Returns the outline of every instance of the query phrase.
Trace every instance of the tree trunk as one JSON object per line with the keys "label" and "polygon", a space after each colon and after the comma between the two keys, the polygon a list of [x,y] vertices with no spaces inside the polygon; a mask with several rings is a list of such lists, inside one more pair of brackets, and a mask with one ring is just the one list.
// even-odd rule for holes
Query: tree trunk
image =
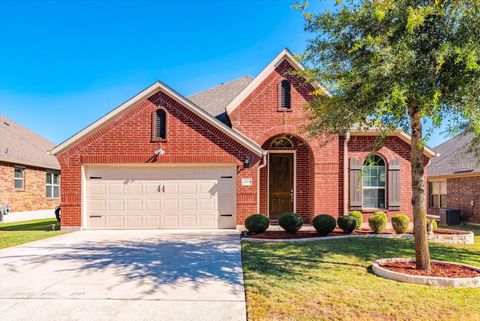
{"label": "tree trunk", "polygon": [[426,224],[425,200],[424,181],[424,146],[421,141],[422,137],[422,130],[421,115],[418,109],[412,106],[409,106],[409,112],[412,132],[411,155],[412,193],[413,191],[412,200],[414,223],[415,250],[416,254],[416,268],[419,269],[430,270],[430,256],[428,244],[428,238]]}

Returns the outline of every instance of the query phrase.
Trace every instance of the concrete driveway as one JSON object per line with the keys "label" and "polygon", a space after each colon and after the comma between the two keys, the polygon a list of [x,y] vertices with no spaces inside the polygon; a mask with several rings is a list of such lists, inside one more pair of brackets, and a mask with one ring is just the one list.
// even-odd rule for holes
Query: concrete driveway
{"label": "concrete driveway", "polygon": [[245,320],[246,315],[239,235],[235,232],[217,231],[89,231],[72,233],[11,248],[0,250],[0,317],[1,321],[14,320],[63,320],[177,320]]}

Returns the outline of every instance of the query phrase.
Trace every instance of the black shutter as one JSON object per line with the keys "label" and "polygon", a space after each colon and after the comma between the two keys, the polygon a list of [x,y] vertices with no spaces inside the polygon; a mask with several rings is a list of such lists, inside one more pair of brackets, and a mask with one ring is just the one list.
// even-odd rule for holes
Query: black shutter
{"label": "black shutter", "polygon": [[161,109],[156,110],[155,125],[155,138],[158,139],[166,139],[166,114],[165,110]]}
{"label": "black shutter", "polygon": [[350,165],[350,189],[349,187],[350,195],[350,210],[361,210],[362,208],[363,197],[362,188],[361,174],[362,170],[362,165],[360,161],[355,157],[351,157],[349,161]]}
{"label": "black shutter", "polygon": [[279,99],[281,108],[285,108],[290,109],[291,107],[291,85],[289,81],[287,80],[283,80],[280,84],[280,95]]}
{"label": "black shutter", "polygon": [[400,204],[401,184],[400,179],[401,181],[401,174],[400,159],[396,158],[389,162],[388,173],[388,206],[389,210],[396,211],[400,210]]}

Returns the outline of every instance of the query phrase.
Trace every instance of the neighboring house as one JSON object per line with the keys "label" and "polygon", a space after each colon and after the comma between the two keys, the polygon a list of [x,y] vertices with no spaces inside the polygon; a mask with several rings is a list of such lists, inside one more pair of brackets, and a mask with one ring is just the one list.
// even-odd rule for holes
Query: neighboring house
{"label": "neighboring house", "polygon": [[52,142],[25,128],[4,116],[0,114],[0,205],[8,201],[10,212],[20,212],[53,209],[60,204],[60,166],[57,160],[53,155],[49,155],[48,151],[55,146]]}
{"label": "neighboring house", "polygon": [[[306,122],[304,105],[312,98],[312,90],[327,92],[317,83],[308,84],[291,71],[304,68],[286,48],[255,78],[243,77],[188,97],[183,96],[161,82],[156,83],[53,149],[62,167],[62,228],[68,229],[215,228],[230,228],[243,224],[246,217],[254,213],[263,213],[275,221],[282,212],[296,211],[308,222],[316,215],[326,212],[337,217],[354,209],[370,213],[382,209],[390,215],[398,213],[412,214],[411,196],[410,137],[401,131],[396,131],[384,141],[383,146],[375,153],[374,162],[365,162],[378,134],[375,130],[350,132],[348,137],[335,137],[326,144],[303,133],[302,127]],[[425,148],[425,167],[434,153],[431,149]]]}
{"label": "neighboring house", "polygon": [[467,152],[468,146],[473,138],[473,134],[467,134],[455,137],[441,144],[434,149],[440,153],[440,156],[433,159],[428,169],[429,193],[429,213],[438,215],[441,208],[452,208],[461,210],[463,218],[473,223],[480,223],[480,160],[476,158],[473,154]]}

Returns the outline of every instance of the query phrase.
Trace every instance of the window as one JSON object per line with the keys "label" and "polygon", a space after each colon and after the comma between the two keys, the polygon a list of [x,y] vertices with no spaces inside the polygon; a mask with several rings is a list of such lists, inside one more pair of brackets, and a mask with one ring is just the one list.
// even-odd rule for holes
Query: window
{"label": "window", "polygon": [[24,188],[24,170],[23,168],[15,167],[14,170],[14,188],[19,190],[23,190]]}
{"label": "window", "polygon": [[363,196],[363,208],[379,209],[383,209],[386,207],[385,200],[385,188],[386,184],[385,175],[386,170],[385,166],[385,162],[383,158],[377,155],[372,155],[374,156],[369,157],[364,161],[362,170]]}
{"label": "window", "polygon": [[289,148],[293,148],[294,146],[292,142],[288,137],[283,136],[275,139],[274,139],[270,145],[272,147],[280,147]]}
{"label": "window", "polygon": [[435,182],[430,182],[429,185],[429,207],[432,208],[440,208],[447,207],[447,182],[445,181],[437,181]]}
{"label": "window", "polygon": [[59,197],[60,183],[60,175],[59,173],[47,172],[46,175],[46,197],[49,198],[57,198]]}
{"label": "window", "polygon": [[157,141],[158,140],[166,139],[166,111],[162,109],[158,109],[154,114],[154,137]]}
{"label": "window", "polygon": [[291,108],[291,85],[289,81],[287,80],[282,80],[280,86],[280,108],[284,108],[289,109]]}

